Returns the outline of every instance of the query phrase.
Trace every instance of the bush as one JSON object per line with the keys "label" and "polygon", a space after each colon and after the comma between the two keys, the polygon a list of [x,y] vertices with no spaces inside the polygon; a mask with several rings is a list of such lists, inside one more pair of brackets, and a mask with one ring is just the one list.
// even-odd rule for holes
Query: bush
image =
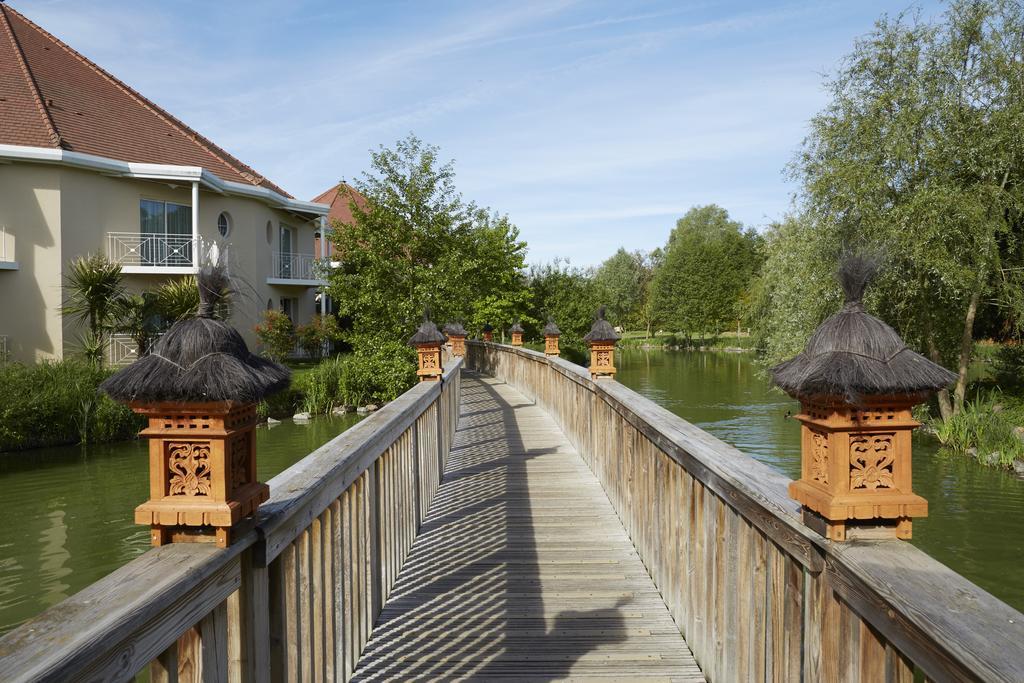
{"label": "bush", "polygon": [[322,358],[324,350],[328,344],[339,340],[341,336],[341,331],[337,320],[333,315],[323,316],[316,315],[308,325],[301,325],[296,328],[295,335],[300,346],[311,358]]}
{"label": "bush", "polygon": [[986,395],[980,395],[974,400],[965,402],[963,408],[959,413],[948,420],[933,420],[931,424],[937,437],[944,447],[958,454],[975,454],[981,463],[1010,467],[1015,459],[1024,459],[1024,443],[1013,430],[1024,411],[1018,409],[1008,410],[1000,393],[994,391]]}
{"label": "bush", "polygon": [[1024,389],[1024,343],[1007,343],[999,347],[995,352],[993,359],[993,379],[1001,388],[1019,391]]}
{"label": "bush", "polygon": [[280,361],[293,351],[295,340],[295,330],[291,319],[281,311],[273,310],[267,310],[262,313],[262,322],[255,326],[254,330],[264,349],[264,353],[275,361]]}
{"label": "bush", "polygon": [[409,347],[396,342],[379,342],[371,345],[364,345],[361,350],[350,356],[346,356],[339,379],[339,387],[338,398],[346,405],[363,405],[370,402],[383,403],[393,400],[410,388],[416,383],[416,370],[415,351]]}
{"label": "bush", "polygon": [[337,356],[324,360],[302,376],[296,383],[296,388],[302,395],[302,410],[314,414],[328,414],[333,407],[343,403],[340,392],[340,384],[348,358],[343,356]]}
{"label": "bush", "polygon": [[89,363],[69,359],[58,362],[46,362],[29,366],[17,363],[0,368],[0,451],[15,450],[78,443],[101,442],[133,438],[144,424],[144,419],[126,407],[97,392],[97,386],[110,374]]}

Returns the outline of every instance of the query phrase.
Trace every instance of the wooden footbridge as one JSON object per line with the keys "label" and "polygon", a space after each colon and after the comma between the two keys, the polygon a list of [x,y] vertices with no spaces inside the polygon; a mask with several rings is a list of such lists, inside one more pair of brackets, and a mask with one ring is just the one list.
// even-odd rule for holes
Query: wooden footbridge
{"label": "wooden footbridge", "polygon": [[465,358],[450,360],[443,381],[419,385],[270,481],[271,498],[227,550],[194,543],[157,547],[0,639],[0,681],[121,681],[147,672],[151,681],[479,680],[484,681],[872,681],[959,680],[1024,681],[1024,616],[902,540],[831,542],[805,527],[786,491],[787,479],[611,380],[592,380],[583,368],[521,348],[471,341]]}

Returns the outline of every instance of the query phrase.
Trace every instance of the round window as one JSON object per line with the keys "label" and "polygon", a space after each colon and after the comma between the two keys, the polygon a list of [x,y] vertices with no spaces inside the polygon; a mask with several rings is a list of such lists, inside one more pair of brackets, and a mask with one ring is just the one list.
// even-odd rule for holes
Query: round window
{"label": "round window", "polygon": [[229,214],[226,212],[221,212],[218,217],[217,224],[218,232],[222,238],[227,238],[231,231],[231,220]]}

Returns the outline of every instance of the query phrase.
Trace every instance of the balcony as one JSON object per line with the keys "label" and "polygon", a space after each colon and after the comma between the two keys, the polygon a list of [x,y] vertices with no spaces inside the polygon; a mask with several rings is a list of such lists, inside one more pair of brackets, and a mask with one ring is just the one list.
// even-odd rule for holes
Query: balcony
{"label": "balcony", "polygon": [[310,254],[279,252],[275,251],[272,255],[272,273],[267,278],[267,284],[280,285],[315,286],[321,286],[325,284],[325,280],[321,276],[319,259]]}
{"label": "balcony", "polygon": [[109,232],[107,236],[107,255],[109,260],[122,266],[122,272],[129,274],[149,273],[156,274],[190,274],[196,271],[193,258],[201,246],[192,235],[153,234],[126,232]]}

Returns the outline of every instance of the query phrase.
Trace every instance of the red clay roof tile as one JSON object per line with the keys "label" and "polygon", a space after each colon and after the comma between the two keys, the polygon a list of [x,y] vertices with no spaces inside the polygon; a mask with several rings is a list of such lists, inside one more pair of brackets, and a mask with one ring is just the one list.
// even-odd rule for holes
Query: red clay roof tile
{"label": "red clay roof tile", "polygon": [[199,166],[225,180],[265,187],[291,199],[289,194],[149,100],[5,4],[0,1],[0,144],[58,148],[130,162]]}

